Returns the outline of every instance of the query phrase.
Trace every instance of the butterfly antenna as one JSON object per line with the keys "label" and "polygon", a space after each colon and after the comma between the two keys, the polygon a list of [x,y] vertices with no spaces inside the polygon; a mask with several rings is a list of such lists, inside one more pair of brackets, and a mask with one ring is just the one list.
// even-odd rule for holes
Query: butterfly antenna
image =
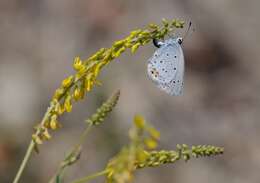
{"label": "butterfly antenna", "polygon": [[192,25],[192,22],[190,20],[189,25],[184,35],[183,40],[187,39],[185,38],[187,37]]}

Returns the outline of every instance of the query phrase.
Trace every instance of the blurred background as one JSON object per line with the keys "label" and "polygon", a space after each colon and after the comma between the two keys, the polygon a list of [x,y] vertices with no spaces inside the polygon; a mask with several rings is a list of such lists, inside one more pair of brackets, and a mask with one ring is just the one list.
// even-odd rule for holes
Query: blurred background
{"label": "blurred background", "polygon": [[[109,96],[117,89],[121,89],[121,97],[118,105],[103,126],[92,130],[84,146],[84,151],[79,162],[71,168],[66,177],[66,182],[103,169],[106,163],[128,140],[127,132],[132,123],[133,116],[138,112],[162,132],[160,149],[174,149],[177,143],[196,144],[211,144],[225,147],[225,155],[214,158],[195,159],[185,163],[181,162],[156,168],[150,168],[138,171],[134,182],[150,183],[163,182],[193,183],[200,182],[258,183],[260,179],[260,131],[259,114],[260,102],[259,60],[260,36],[259,11],[260,1],[256,0],[247,1],[241,0],[130,0],[46,0],[42,1],[26,0],[0,0],[0,7],[0,172],[0,182],[11,182],[22,160],[33,131],[33,126],[40,121],[56,88],[65,77],[73,73],[72,64],[74,56],[86,58],[101,47],[110,47],[114,40],[122,39],[132,30],[143,27],[150,22],[160,23],[162,18],[170,19],[177,18],[193,22],[195,32],[188,36],[183,45],[186,60],[185,86],[184,95],[180,97],[172,97],[161,91],[148,79],[146,71],[147,60],[156,48],[151,44],[141,48],[133,55],[128,52],[104,69],[99,79],[104,83],[101,87],[97,87],[87,96],[86,100],[76,104],[72,113],[66,114],[61,119],[63,128],[55,133],[52,140],[40,147],[40,154],[32,157],[20,182],[47,182],[68,149],[74,144],[85,125],[83,121]],[[184,29],[178,33],[183,36]],[[95,182],[104,182],[102,178]]]}

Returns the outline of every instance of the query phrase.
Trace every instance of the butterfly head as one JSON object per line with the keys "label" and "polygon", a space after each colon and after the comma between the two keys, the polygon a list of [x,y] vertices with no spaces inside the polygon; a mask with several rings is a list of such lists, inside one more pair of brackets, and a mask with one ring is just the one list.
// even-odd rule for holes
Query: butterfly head
{"label": "butterfly head", "polygon": [[181,37],[177,37],[176,40],[177,43],[181,45],[183,42],[183,38]]}

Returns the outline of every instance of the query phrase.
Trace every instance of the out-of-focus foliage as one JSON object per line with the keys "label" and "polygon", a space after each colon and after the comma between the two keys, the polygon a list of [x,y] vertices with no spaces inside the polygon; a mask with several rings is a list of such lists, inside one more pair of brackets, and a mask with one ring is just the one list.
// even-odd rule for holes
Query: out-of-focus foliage
{"label": "out-of-focus foliage", "polygon": [[148,123],[145,120],[142,116],[136,115],[134,119],[134,126],[130,129],[129,134],[130,141],[128,145],[124,146],[118,154],[113,158],[109,162],[105,170],[78,180],[72,183],[83,183],[102,175],[106,175],[106,183],[125,183],[132,182],[134,178],[134,171],[135,171],[141,168],[153,167],[157,167],[161,165],[170,163],[174,163],[178,160],[182,159],[188,161],[192,157],[199,158],[197,157],[212,156],[223,154],[224,148],[207,145],[192,146],[191,149],[185,144],[181,145],[177,145],[177,151],[171,151],[165,150],[155,151],[159,138],[160,133],[153,127]]}

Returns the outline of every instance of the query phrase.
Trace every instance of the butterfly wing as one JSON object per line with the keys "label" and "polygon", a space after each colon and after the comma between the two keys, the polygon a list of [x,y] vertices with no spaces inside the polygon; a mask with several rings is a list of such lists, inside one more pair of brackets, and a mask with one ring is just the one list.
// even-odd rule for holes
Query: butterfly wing
{"label": "butterfly wing", "polygon": [[176,51],[178,56],[177,60],[176,73],[173,78],[170,82],[161,82],[157,83],[157,86],[161,89],[165,91],[167,93],[174,96],[179,95],[180,95],[183,93],[184,79],[184,75],[185,67],[183,51],[180,45],[178,44],[175,45],[175,46],[178,51]]}
{"label": "butterfly wing", "polygon": [[179,50],[179,49],[178,45],[174,44],[165,44],[155,51],[154,55],[149,59],[147,69],[149,78],[156,83],[168,83],[175,77],[176,77],[179,57],[183,56],[182,50]]}

